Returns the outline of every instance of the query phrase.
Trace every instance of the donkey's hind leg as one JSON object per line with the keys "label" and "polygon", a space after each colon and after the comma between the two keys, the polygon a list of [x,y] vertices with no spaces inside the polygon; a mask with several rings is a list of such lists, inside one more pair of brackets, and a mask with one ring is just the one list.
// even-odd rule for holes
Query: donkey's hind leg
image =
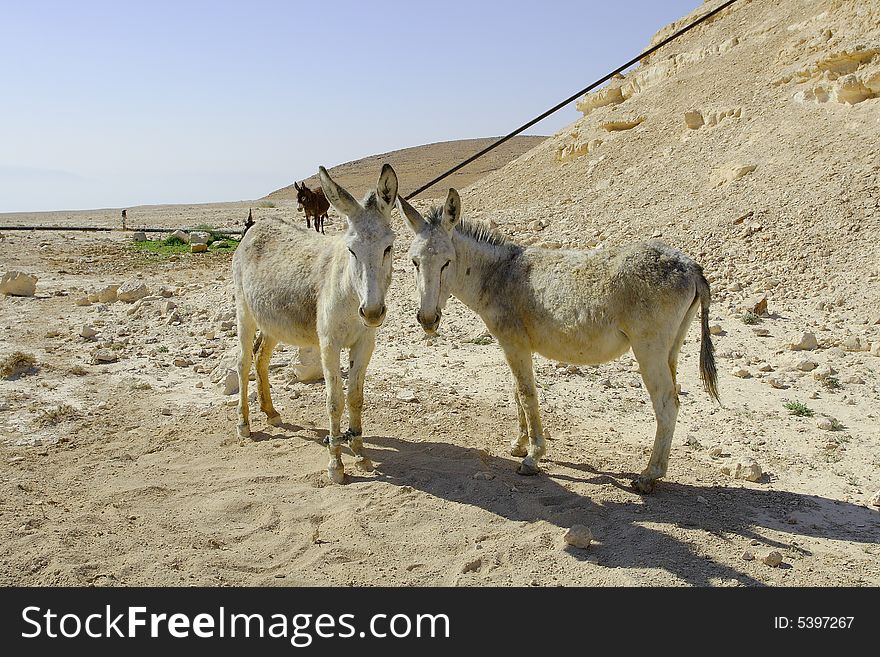
{"label": "donkey's hind leg", "polygon": [[501,347],[515,379],[518,398],[528,424],[529,449],[517,471],[521,475],[533,475],[539,472],[538,462],[546,450],[546,445],[541,420],[535,385],[532,356],[532,351],[504,342]]}
{"label": "donkey's hind leg", "polygon": [[251,366],[253,358],[254,339],[256,331],[256,324],[253,318],[246,309],[239,305],[237,312],[237,327],[240,349],[238,362],[239,394],[237,435],[241,438],[250,437],[248,395],[248,386]]}
{"label": "donkey's hind leg", "polygon": [[513,395],[517,412],[519,436],[511,442],[510,455],[517,457],[525,457],[528,453],[528,442],[529,438],[527,417],[521,400],[517,386],[514,383]]}
{"label": "donkey's hind leg", "polygon": [[281,422],[281,416],[274,408],[271,398],[268,374],[269,363],[271,358],[272,353],[277,344],[277,340],[273,339],[263,332],[261,342],[256,354],[256,374],[258,395],[261,409],[267,416],[267,423],[273,426],[278,426]]}
{"label": "donkey's hind leg", "polygon": [[679,405],[670,359],[670,348],[668,344],[653,343],[647,344],[633,342],[633,352],[639,364],[643,379],[650,396],[656,417],[656,431],[654,445],[647,468],[633,482],[633,486],[642,493],[651,493],[657,481],[667,473],[668,461]]}

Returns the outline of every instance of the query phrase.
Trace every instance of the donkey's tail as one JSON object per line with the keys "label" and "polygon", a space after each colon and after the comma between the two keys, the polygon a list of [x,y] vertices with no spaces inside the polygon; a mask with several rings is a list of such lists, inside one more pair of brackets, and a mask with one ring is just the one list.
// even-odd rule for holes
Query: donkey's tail
{"label": "donkey's tail", "polygon": [[[262,343],[263,337],[261,332],[257,334],[257,335],[254,341],[252,351],[255,355],[257,353]],[[713,364],[713,371],[714,369],[714,362]]]}
{"label": "donkey's tail", "polygon": [[717,373],[714,355],[714,346],[712,342],[708,322],[709,318],[708,314],[711,297],[710,286],[703,273],[701,268],[698,273],[697,286],[697,295],[701,304],[701,344],[699,364],[701,381],[706,392],[713,398],[720,403],[717,385]]}

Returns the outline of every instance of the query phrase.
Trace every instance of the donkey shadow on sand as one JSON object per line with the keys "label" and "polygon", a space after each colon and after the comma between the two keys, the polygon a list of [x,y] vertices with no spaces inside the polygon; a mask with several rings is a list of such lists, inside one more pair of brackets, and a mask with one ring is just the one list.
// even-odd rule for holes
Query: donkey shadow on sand
{"label": "donkey shadow on sand", "polygon": [[[510,521],[531,523],[541,520],[565,530],[576,524],[589,525],[597,540],[586,550],[566,546],[565,551],[574,558],[606,568],[659,569],[692,586],[717,586],[720,581],[737,580],[740,585],[762,587],[767,584],[728,564],[713,560],[696,549],[696,544],[646,524],[682,530],[701,530],[720,543],[727,543],[732,559],[738,559],[745,543],[756,539],[764,549],[778,549],[807,558],[813,555],[809,549],[798,545],[799,537],[838,540],[870,546],[880,544],[880,513],[864,506],[803,493],[710,484],[705,486],[667,482],[650,496],[640,495],[629,484],[634,472],[604,470],[591,466],[587,456],[578,464],[547,459],[550,464],[579,472],[574,474],[553,471],[541,477],[523,477],[515,473],[512,457],[489,455],[482,449],[429,440],[411,441],[404,438],[384,435],[364,437],[371,446],[377,469],[370,475],[348,474],[348,485],[386,485],[415,488],[439,499],[478,508]],[[321,446],[327,430],[283,423],[277,432],[256,432],[255,440],[306,440]],[[573,485],[591,487],[600,501],[565,487]],[[607,486],[613,486],[632,499],[607,499]],[[791,538],[783,543],[768,536],[769,531],[787,534]],[[492,474],[492,479],[474,479],[470,470]],[[793,567],[784,562],[779,570]],[[347,449],[349,457],[357,455]]]}
{"label": "donkey shadow on sand", "polygon": [[[486,455],[485,451],[444,442],[409,442],[400,438],[381,436],[367,439],[376,450],[378,480],[397,486],[409,486],[448,501],[479,507],[502,518],[524,522],[545,521],[564,530],[575,524],[589,525],[598,540],[587,550],[565,548],[574,558],[608,568],[659,568],[694,586],[717,585],[718,580],[736,580],[746,586],[766,586],[761,582],[729,565],[711,559],[695,550],[695,545],[645,524],[658,523],[673,528],[701,530],[730,545],[729,550],[738,560],[744,543],[756,538],[765,548],[782,549],[809,557],[811,551],[797,545],[798,537],[833,539],[869,545],[880,544],[880,513],[863,506],[803,493],[710,485],[702,486],[667,482],[650,496],[640,495],[629,486],[633,472],[608,472],[590,466],[587,459],[577,465],[560,462],[555,464],[578,469],[583,476],[549,472],[541,477],[521,477],[513,471],[511,458]],[[601,504],[564,486],[573,484],[594,487],[599,498],[603,487],[614,486],[633,498],[628,501],[602,499]],[[495,477],[488,480],[461,474],[472,463],[474,471],[488,471]],[[791,535],[789,543],[781,543],[767,537],[762,529]]]}

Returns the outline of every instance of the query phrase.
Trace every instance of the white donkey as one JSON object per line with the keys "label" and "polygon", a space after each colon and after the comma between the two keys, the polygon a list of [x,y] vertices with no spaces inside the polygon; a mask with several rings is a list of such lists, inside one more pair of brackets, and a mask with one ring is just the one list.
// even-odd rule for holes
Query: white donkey
{"label": "white donkey", "polygon": [[[279,341],[302,347],[319,347],[327,392],[329,476],[336,484],[345,480],[340,445],[347,440],[360,468],[368,471],[373,467],[363,450],[361,419],[365,373],[374,349],[376,333],[386,314],[385,297],[392,276],[392,245],[395,235],[389,222],[398,192],[398,178],[389,164],[383,166],[376,188],[359,203],[345,190],[334,183],[322,166],[319,170],[320,182],[330,203],[348,219],[347,231],[340,236],[329,238],[279,220],[262,219],[249,230],[234,254],[233,263],[238,329],[241,352],[238,367],[240,390],[238,435],[243,438],[249,437],[248,379],[254,350],[256,354],[257,387],[261,409],[272,426],[282,422],[272,403],[267,371],[272,351]],[[349,431],[343,434],[340,427],[343,408],[343,387],[340,374],[340,350],[348,348],[350,359],[348,386]],[[262,336],[255,346],[253,338],[258,327]]]}
{"label": "white donkey", "polygon": [[595,364],[615,359],[632,347],[654,407],[657,424],[655,442],[648,466],[632,484],[643,493],[651,492],[657,480],[665,475],[679,404],[676,385],[676,367],[679,350],[697,310],[702,309],[700,372],[705,390],[718,400],[715,361],[708,327],[709,287],[700,266],[684,254],[659,242],[637,243],[623,248],[586,251],[544,249],[515,245],[484,225],[460,220],[461,205],[458,193],[450,188],[444,207],[424,217],[401,197],[397,204],[415,235],[410,251],[421,301],[417,319],[427,333],[436,331],[448,297],[454,295],[481,317],[501,348],[514,376],[520,435],[511,444],[511,454],[525,457],[518,471],[527,475],[538,473],[538,462],[546,450],[534,380],[533,351],[564,363]]}

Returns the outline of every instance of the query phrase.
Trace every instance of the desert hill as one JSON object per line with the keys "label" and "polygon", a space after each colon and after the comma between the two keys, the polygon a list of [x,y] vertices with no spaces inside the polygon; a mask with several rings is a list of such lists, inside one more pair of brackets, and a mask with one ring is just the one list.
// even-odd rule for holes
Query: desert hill
{"label": "desert hill", "polygon": [[[387,162],[394,166],[400,180],[402,194],[407,194],[495,141],[497,137],[459,140],[433,143],[371,156],[329,168],[329,172],[336,182],[358,194],[374,185],[378,172],[383,164]],[[450,187],[462,188],[472,184],[484,176],[500,168],[545,140],[545,136],[518,136],[419,195],[419,198],[429,198],[443,194]],[[267,195],[267,199],[276,200],[297,198],[292,184]],[[310,188],[320,185],[316,174],[304,180]]]}

